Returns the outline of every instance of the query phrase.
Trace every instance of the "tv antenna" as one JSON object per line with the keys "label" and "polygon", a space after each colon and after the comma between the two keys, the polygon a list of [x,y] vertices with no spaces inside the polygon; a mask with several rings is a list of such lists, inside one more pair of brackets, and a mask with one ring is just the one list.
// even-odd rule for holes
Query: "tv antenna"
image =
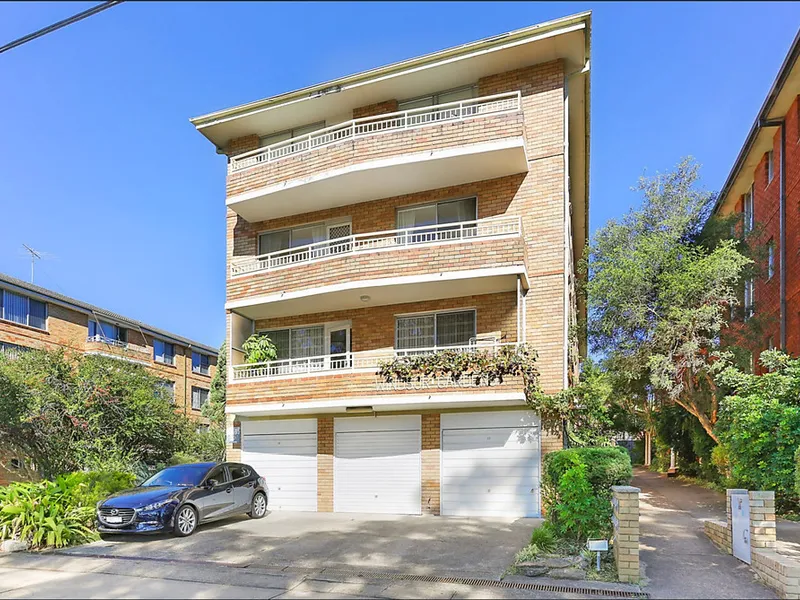
{"label": "tv antenna", "polygon": [[24,248],[30,253],[31,257],[31,283],[34,283],[34,275],[35,259],[41,259],[42,257],[39,252],[35,250],[27,245],[23,243]]}

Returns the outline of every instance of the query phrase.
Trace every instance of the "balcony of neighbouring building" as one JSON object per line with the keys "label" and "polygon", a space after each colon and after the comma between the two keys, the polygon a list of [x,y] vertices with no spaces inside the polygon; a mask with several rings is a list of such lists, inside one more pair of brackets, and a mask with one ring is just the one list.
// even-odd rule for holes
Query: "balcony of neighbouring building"
{"label": "balcony of neighbouring building", "polygon": [[352,120],[235,156],[229,162],[227,206],[247,221],[255,222],[393,196],[522,173],[528,170],[520,92],[516,91]]}
{"label": "balcony of neighbouring building", "polygon": [[516,291],[518,284],[527,290],[526,253],[519,217],[514,215],[437,225],[353,235],[263,255],[232,259],[226,307],[249,319],[261,319],[300,314],[500,292]]}

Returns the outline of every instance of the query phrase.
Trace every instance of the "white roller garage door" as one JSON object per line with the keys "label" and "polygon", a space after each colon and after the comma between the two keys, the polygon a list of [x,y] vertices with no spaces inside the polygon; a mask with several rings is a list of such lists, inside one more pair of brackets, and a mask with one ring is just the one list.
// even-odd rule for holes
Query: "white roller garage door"
{"label": "white roller garage door", "polygon": [[351,512],[405,514],[419,514],[421,510],[421,471],[420,456],[421,442],[420,415],[407,416],[340,418],[334,419],[334,511],[339,512]]}
{"label": "white roller garage door", "polygon": [[540,456],[539,419],[530,411],[509,411],[505,412],[442,414],[441,418],[442,440],[441,511],[442,515],[535,517],[540,515]]}
{"label": "white roller garage door", "polygon": [[267,482],[269,489],[269,509],[274,510],[301,511],[317,511],[317,419],[294,419],[292,420],[258,421],[242,421],[242,462],[251,465]]}

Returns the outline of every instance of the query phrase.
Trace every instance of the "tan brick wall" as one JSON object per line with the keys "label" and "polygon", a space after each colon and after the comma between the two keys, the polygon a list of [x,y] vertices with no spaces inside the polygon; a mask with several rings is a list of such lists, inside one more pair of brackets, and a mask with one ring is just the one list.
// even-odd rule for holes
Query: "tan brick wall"
{"label": "tan brick wall", "polygon": [[228,175],[226,188],[228,197],[266,186],[305,177],[334,169],[388,157],[481,143],[507,138],[517,138],[523,135],[523,118],[521,112],[493,115],[413,129],[349,140],[268,163],[264,163]]}
{"label": "tan brick wall", "polygon": [[774,549],[776,545],[777,535],[775,509],[775,495],[774,491],[749,491],[750,521],[750,532],[751,548],[769,548]]}
{"label": "tan brick wall", "polygon": [[441,444],[440,413],[422,414],[421,419],[421,474],[422,478],[421,487],[422,494],[421,501],[422,514],[440,515],[440,490],[441,486],[440,477],[440,462]]}
{"label": "tan brick wall", "polygon": [[613,536],[613,548],[619,581],[635,583],[640,579],[639,537],[640,532],[639,521],[639,489],[628,486],[612,486],[613,514],[615,520]]}
{"label": "tan brick wall", "polygon": [[751,566],[761,580],[768,586],[776,591],[780,598],[787,600],[800,600],[800,560],[795,556],[783,555],[770,548],[754,548],[751,557]]}
{"label": "tan brick wall", "polygon": [[88,322],[85,314],[54,304],[48,304],[47,331],[21,325],[0,319],[0,342],[15,344],[25,347],[51,350],[59,348],[81,352],[84,348],[85,340],[87,336]]}
{"label": "tan brick wall", "polygon": [[333,497],[334,483],[333,479],[334,431],[333,417],[319,417],[317,421],[317,442],[318,446],[317,459],[318,478],[317,483],[317,512],[333,512]]}
{"label": "tan brick wall", "polygon": [[353,109],[353,118],[356,119],[391,113],[398,112],[398,100],[393,99]]}
{"label": "tan brick wall", "polygon": [[731,531],[728,522],[708,519],[704,521],[704,532],[715,545],[721,550],[729,554],[732,554],[732,544]]}

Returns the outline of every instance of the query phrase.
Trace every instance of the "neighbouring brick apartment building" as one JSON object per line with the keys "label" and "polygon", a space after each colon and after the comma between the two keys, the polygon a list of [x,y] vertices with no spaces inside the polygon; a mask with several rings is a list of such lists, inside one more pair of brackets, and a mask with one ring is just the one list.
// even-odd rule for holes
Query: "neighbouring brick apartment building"
{"label": "neighbouring brick apartment building", "polygon": [[[200,411],[209,394],[211,379],[215,373],[218,350],[210,347],[4,274],[0,273],[0,351],[13,354],[33,348],[49,350],[62,348],[67,351],[102,355],[143,365],[154,375],[162,379],[168,394],[172,396],[176,410],[198,421],[201,426],[207,423]],[[15,478],[24,458],[5,457],[0,463],[0,485]]]}
{"label": "neighbouring brick apartment building", "polygon": [[[800,357],[800,184],[800,46],[800,35],[798,33],[760,110],[719,196],[715,210],[718,215],[742,214],[738,232],[752,234],[753,246],[759,248],[759,277],[744,281],[742,310],[733,315],[731,334],[749,332],[736,340],[751,349],[755,371],[760,371],[758,360],[761,350],[779,348]],[[756,333],[741,326],[744,319],[756,318]]]}
{"label": "neighbouring brick apartment building", "polygon": [[[486,39],[193,119],[191,123],[227,157],[227,283],[229,459],[251,463],[268,480],[271,509],[381,513],[531,516],[541,514],[539,487],[541,454],[561,447],[561,437],[541,431],[538,417],[526,408],[522,383],[514,378],[486,387],[444,380],[389,386],[375,374],[379,362],[399,355],[433,353],[443,348],[486,349],[525,342],[538,350],[542,387],[551,393],[570,385],[577,366],[575,265],[587,238],[590,13],[585,13]],[[242,343],[256,332],[267,333],[278,348],[278,359],[268,363],[246,364]]]}

